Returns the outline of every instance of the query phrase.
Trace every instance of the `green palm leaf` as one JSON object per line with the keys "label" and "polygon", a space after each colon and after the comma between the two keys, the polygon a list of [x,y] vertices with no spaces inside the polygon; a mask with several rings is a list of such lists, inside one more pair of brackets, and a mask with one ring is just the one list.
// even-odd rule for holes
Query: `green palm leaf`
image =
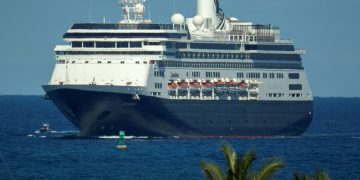
{"label": "green palm leaf", "polygon": [[255,174],[255,180],[264,180],[270,177],[274,174],[273,173],[280,169],[284,167],[284,162],[281,160],[273,160],[266,164],[260,171]]}
{"label": "green palm leaf", "polygon": [[315,173],[314,179],[317,180],[330,180],[330,177],[326,171],[322,170],[317,170]]}
{"label": "green palm leaf", "polygon": [[236,171],[237,161],[237,155],[233,148],[232,148],[230,144],[223,144],[220,149],[224,154],[226,159],[227,165],[227,178],[225,178],[229,180],[236,179],[237,179]]}
{"label": "green palm leaf", "polygon": [[256,156],[255,151],[249,151],[243,156],[241,161],[238,166],[238,174],[239,180],[246,180],[249,174],[249,170],[252,163],[256,158]]}
{"label": "green palm leaf", "polygon": [[203,161],[201,161],[200,164],[201,167],[207,178],[207,179],[212,180],[223,180],[223,176],[221,170],[217,164],[213,163],[207,163]]}
{"label": "green palm leaf", "polygon": [[294,174],[293,172],[294,180],[310,180],[310,177],[307,175],[303,173],[299,172],[295,172]]}

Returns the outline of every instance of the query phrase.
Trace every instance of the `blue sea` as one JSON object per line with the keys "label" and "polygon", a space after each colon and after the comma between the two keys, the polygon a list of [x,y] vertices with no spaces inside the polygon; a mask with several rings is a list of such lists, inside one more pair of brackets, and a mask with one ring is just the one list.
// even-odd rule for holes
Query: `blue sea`
{"label": "blue sea", "polygon": [[[68,122],[50,101],[43,100],[41,96],[0,96],[0,179],[185,179],[205,179],[199,165],[199,160],[213,161],[225,168],[225,160],[219,149],[221,145],[226,142],[230,143],[240,155],[249,150],[255,150],[257,154],[257,159],[252,170],[256,170],[273,157],[283,159],[286,164],[285,168],[276,173],[276,179],[292,179],[291,173],[300,171],[311,174],[318,168],[327,169],[332,179],[360,179],[360,98],[315,98],[314,119],[312,125],[304,135],[296,137],[250,138],[238,139],[195,139],[161,138],[151,139],[143,137],[126,140],[128,151],[120,151],[116,150],[117,140],[109,137],[86,139],[72,138],[68,136],[79,132]],[[35,131],[44,123],[49,123],[53,132],[42,136],[33,136]]]}

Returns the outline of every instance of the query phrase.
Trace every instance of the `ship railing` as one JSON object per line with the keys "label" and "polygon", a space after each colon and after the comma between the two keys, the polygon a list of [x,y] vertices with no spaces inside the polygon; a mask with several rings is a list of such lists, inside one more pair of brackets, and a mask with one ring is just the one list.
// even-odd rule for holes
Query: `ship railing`
{"label": "ship railing", "polygon": [[230,41],[249,42],[290,42],[292,41],[285,40],[281,40],[279,34],[274,33],[270,34],[260,33],[250,34],[252,33],[247,33],[239,31],[234,31],[226,32],[220,31],[218,32],[214,32],[214,36],[210,37],[205,37],[199,36],[201,37],[196,36],[192,37],[195,39],[208,40],[214,41],[212,40],[219,41]]}
{"label": "ship railing", "polygon": [[270,25],[233,25],[231,30],[228,34],[229,37],[241,41],[248,41],[253,42],[251,41],[266,42],[276,42],[281,39],[280,38],[280,31],[279,27],[274,26]]}
{"label": "ship railing", "polygon": [[171,24],[120,24],[102,23],[82,23],[78,24],[74,24],[71,29],[76,30],[80,30],[78,29],[85,30],[182,30],[187,31],[188,29],[189,28],[185,25]]}
{"label": "ship railing", "polygon": [[119,3],[124,4],[141,4],[145,3],[145,0],[119,0]]}
{"label": "ship railing", "polygon": [[266,33],[270,33],[280,31],[280,28],[276,26],[268,25],[241,25],[235,24],[232,26],[232,30],[235,31],[242,31],[247,32],[254,31]]}

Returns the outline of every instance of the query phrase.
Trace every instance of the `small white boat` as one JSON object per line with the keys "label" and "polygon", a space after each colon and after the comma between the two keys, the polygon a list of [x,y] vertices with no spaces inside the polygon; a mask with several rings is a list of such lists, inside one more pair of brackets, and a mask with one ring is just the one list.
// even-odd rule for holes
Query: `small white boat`
{"label": "small white boat", "polygon": [[50,130],[50,125],[46,123],[45,124],[44,123],[40,129],[40,133],[46,132]]}

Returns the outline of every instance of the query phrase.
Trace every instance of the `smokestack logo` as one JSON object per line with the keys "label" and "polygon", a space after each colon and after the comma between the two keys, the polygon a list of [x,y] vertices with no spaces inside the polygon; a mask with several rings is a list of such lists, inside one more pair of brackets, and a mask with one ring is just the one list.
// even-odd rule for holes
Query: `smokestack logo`
{"label": "smokestack logo", "polygon": [[219,1],[220,0],[214,0],[214,3],[216,7],[216,13],[217,19],[218,17],[221,22],[216,29],[223,29],[225,24],[225,18],[224,11],[220,8]]}

